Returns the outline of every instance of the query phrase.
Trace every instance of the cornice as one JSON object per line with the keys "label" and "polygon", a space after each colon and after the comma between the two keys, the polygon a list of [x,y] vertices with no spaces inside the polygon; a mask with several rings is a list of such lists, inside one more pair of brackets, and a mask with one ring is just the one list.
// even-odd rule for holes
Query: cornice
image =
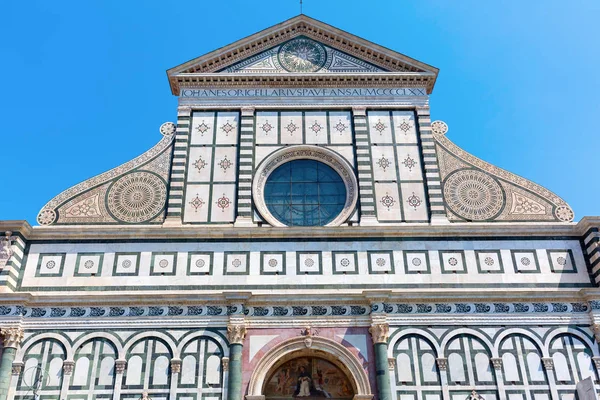
{"label": "cornice", "polygon": [[577,223],[453,223],[440,225],[407,223],[392,226],[314,227],[307,228],[297,227],[274,228],[270,227],[247,227],[182,225],[178,226],[143,225],[122,225],[118,226],[96,225],[79,225],[41,226],[31,227],[27,221],[0,221],[0,232],[11,231],[15,234],[20,234],[26,241],[60,241],[101,240],[105,241],[144,240],[205,240],[276,239],[284,240],[309,239],[336,239],[429,238],[442,240],[457,239],[528,237],[581,237],[590,229],[600,227],[600,217],[586,217]]}

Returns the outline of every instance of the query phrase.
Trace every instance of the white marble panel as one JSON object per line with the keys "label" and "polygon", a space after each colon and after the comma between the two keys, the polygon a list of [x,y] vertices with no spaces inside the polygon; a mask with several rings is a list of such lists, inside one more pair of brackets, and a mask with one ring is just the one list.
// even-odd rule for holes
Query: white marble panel
{"label": "white marble panel", "polygon": [[351,118],[351,113],[346,111],[333,111],[329,113],[330,141],[330,143],[335,144],[352,144],[353,142],[351,127],[352,127]]}
{"label": "white marble panel", "polygon": [[334,253],[334,268],[333,273],[357,273],[357,267],[355,258],[356,258],[354,253]]}
{"label": "white marble panel", "polygon": [[233,184],[215,184],[212,188],[211,220],[211,222],[233,222],[234,220],[235,200],[236,202],[235,196],[236,186]]}
{"label": "white marble panel", "polygon": [[299,273],[319,273],[321,269],[319,255],[318,253],[302,253],[298,255],[298,269]]}
{"label": "white marble panel", "polygon": [[482,271],[494,271],[492,272],[501,271],[502,267],[500,259],[498,252],[478,252],[477,256],[479,268]]}
{"label": "white marble panel", "polygon": [[189,270],[191,274],[206,274],[210,272],[211,263],[211,259],[210,254],[206,253],[207,254],[189,254]]}
{"label": "white marble panel", "polygon": [[212,112],[194,112],[192,116],[192,120],[190,144],[213,144],[214,136],[215,114]]}
{"label": "white marble panel", "polygon": [[396,164],[396,159],[394,150],[394,146],[388,145],[390,146],[371,146],[373,175],[375,181],[397,181]]}
{"label": "white marble panel", "polygon": [[263,272],[270,273],[282,273],[284,264],[284,253],[267,253],[262,255],[262,264]]}
{"label": "white marble panel", "polygon": [[351,166],[355,166],[354,155],[354,150],[353,146],[345,146],[341,145],[339,146],[327,146],[327,148],[339,154],[347,160]]}
{"label": "white marble panel", "polygon": [[187,184],[186,191],[184,209],[184,222],[207,222],[208,218],[208,211],[210,207],[209,202],[210,200],[209,195],[210,185],[206,184]]}
{"label": "white marble panel", "polygon": [[514,258],[516,271],[522,271],[527,272],[532,271],[536,271],[538,267],[536,259],[533,252],[513,252],[513,256]]}
{"label": "white marble panel", "polygon": [[454,271],[459,272],[466,272],[466,268],[464,263],[463,254],[459,252],[442,252],[440,256],[441,260],[442,270],[445,272],[450,272]]}
{"label": "white marble panel", "polygon": [[385,111],[369,111],[367,120],[368,122],[368,127],[370,134],[371,144],[389,144],[393,143],[392,139],[391,120],[389,112]]}
{"label": "white marble panel", "polygon": [[414,113],[413,111],[392,111],[392,116],[394,127],[395,137],[396,143],[417,143],[416,127]]}
{"label": "white marble panel", "polygon": [[417,146],[396,146],[396,151],[399,175],[401,181],[423,181],[423,176],[420,158],[420,153]]}
{"label": "white marble panel", "polygon": [[190,147],[189,154],[189,164],[187,172],[187,182],[209,182],[211,178],[212,158],[212,147]]}
{"label": "white marble panel", "polygon": [[79,274],[98,274],[101,268],[102,256],[95,254],[80,254],[79,261],[77,268],[75,272]]}
{"label": "white marble panel", "polygon": [[391,272],[393,270],[392,266],[392,262],[390,253],[370,253],[370,271],[373,273]]}
{"label": "white marble panel", "polygon": [[411,273],[418,272],[427,272],[429,269],[427,254],[426,252],[406,252],[406,270]]}
{"label": "white marble panel", "polygon": [[306,112],[304,117],[306,126],[305,141],[306,144],[326,144],[329,142],[328,137],[327,112],[314,112],[310,111]]}
{"label": "white marble panel", "polygon": [[214,163],[213,182],[235,182],[237,174],[237,147],[215,147]]}
{"label": "white marble panel", "polygon": [[571,254],[567,251],[551,251],[547,253],[550,260],[550,264],[553,271],[558,272],[575,272],[575,267],[572,261]]}
{"label": "white marble panel", "polygon": [[39,275],[55,275],[60,273],[63,260],[63,255],[43,255],[41,259],[39,271]]}
{"label": "white marble panel", "polygon": [[115,273],[120,274],[130,274],[135,273],[138,263],[138,256],[134,254],[120,254],[116,256],[116,264]]}
{"label": "white marble panel", "polygon": [[160,274],[162,273],[167,274],[172,274],[175,272],[176,258],[175,254],[152,254],[151,274]]}
{"label": "white marble panel", "polygon": [[255,138],[256,144],[277,144],[279,135],[279,125],[278,121],[279,117],[277,112],[256,112],[256,131]]}
{"label": "white marble panel", "polygon": [[375,196],[377,215],[378,221],[398,221],[402,220],[401,211],[401,199],[399,199],[398,186],[396,183],[375,183]]}
{"label": "white marble panel", "polygon": [[218,112],[217,115],[216,131],[215,144],[230,144],[234,145],[238,143],[239,125],[239,114],[236,112]]}
{"label": "white marble panel", "polygon": [[428,221],[428,211],[426,205],[426,199],[423,183],[401,183],[402,202],[404,215],[404,220],[408,222],[413,221]]}
{"label": "white marble panel", "polygon": [[248,274],[248,258],[246,253],[233,253],[231,254],[225,254],[226,258],[225,271],[226,274]]}
{"label": "white marble panel", "polygon": [[255,166],[257,166],[270,154],[276,151],[282,147],[280,146],[255,146],[254,151],[254,158],[255,156],[254,162]]}
{"label": "white marble panel", "polygon": [[303,138],[303,120],[301,112],[282,112],[280,116],[281,131],[280,136],[280,144],[302,144],[304,139]]}

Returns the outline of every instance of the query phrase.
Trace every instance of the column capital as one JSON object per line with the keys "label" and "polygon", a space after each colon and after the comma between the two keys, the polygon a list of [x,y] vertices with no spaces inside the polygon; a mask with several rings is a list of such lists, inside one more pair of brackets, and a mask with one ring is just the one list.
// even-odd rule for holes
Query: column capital
{"label": "column capital", "polygon": [[242,107],[241,110],[241,116],[254,116],[255,110],[255,108],[253,107]]}
{"label": "column capital", "polygon": [[24,330],[20,327],[9,327],[7,328],[1,328],[0,333],[4,338],[4,348],[18,348],[24,336]]}
{"label": "column capital", "polygon": [[549,358],[545,357],[541,359],[543,360],[542,361],[543,365],[546,370],[553,370],[554,368],[554,366],[553,359],[548,357]]}
{"label": "column capital", "polygon": [[389,336],[389,323],[373,323],[369,329],[369,333],[371,334],[372,338],[374,344],[381,343],[387,343]]}
{"label": "column capital", "polygon": [[446,370],[447,368],[448,362],[447,358],[446,358],[441,357],[436,359],[437,365],[439,370]]}
{"label": "column capital", "polygon": [[73,371],[74,365],[75,367],[75,362],[71,360],[65,360],[63,363],[63,375],[71,375]]}
{"label": "column capital", "polygon": [[366,106],[353,106],[352,109],[353,116],[366,116]]}
{"label": "column capital", "polygon": [[179,374],[181,370],[182,359],[174,358],[170,361],[171,370],[171,374]]}
{"label": "column capital", "polygon": [[501,370],[502,368],[502,358],[490,358],[490,360],[495,370]]}
{"label": "column capital", "polygon": [[231,344],[243,344],[244,339],[246,335],[246,326],[243,324],[230,324],[227,328],[228,339]]}
{"label": "column capital", "polygon": [[115,361],[115,373],[118,374],[123,374],[125,370],[126,366],[126,360],[119,359]]}

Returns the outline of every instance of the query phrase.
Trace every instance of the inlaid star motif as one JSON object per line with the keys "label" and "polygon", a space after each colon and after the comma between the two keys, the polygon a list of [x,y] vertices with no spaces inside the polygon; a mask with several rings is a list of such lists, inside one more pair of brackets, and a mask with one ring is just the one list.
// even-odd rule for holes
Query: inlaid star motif
{"label": "inlaid star motif", "polygon": [[411,128],[411,124],[405,120],[404,119],[398,127],[398,128],[406,134],[408,133],[408,132]]}
{"label": "inlaid star motif", "polygon": [[344,132],[347,128],[347,126],[345,124],[344,125],[340,119],[339,121],[334,127],[340,134]]}
{"label": "inlaid star motif", "polygon": [[230,124],[228,120],[221,128],[221,130],[225,132],[225,133],[227,137],[229,133],[235,129],[234,125]]}
{"label": "inlaid star motif", "polygon": [[261,127],[261,128],[265,133],[269,133],[273,128],[273,126],[267,120]]}
{"label": "inlaid star motif", "polygon": [[373,127],[381,134],[386,128],[386,125],[379,120],[378,121]]}
{"label": "inlaid star motif", "polygon": [[309,128],[316,134],[322,130],[322,127],[316,120],[313,125]]}
{"label": "inlaid star motif", "polygon": [[292,134],[298,129],[298,128],[297,124],[296,126],[292,120],[286,127],[286,130]]}
{"label": "inlaid star motif", "polygon": [[198,193],[195,198],[191,201],[189,203],[194,209],[195,212],[205,204],[205,202],[200,198],[199,197]]}
{"label": "inlaid star motif", "polygon": [[409,156],[411,155],[407,155],[406,159],[403,160],[402,163],[405,167],[409,169],[409,171],[412,171],[412,167],[413,169],[416,165],[416,161]]}
{"label": "inlaid star motif", "polygon": [[202,123],[198,125],[195,129],[203,136],[203,134],[207,132],[210,128],[203,120]]}

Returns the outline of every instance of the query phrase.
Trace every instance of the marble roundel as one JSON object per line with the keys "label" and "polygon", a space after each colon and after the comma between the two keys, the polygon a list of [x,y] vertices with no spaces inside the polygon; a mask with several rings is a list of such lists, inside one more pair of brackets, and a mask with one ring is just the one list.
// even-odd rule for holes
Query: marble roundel
{"label": "marble roundel", "polygon": [[459,170],[450,174],[446,179],[444,183],[444,198],[449,209],[457,215],[468,220],[481,221],[493,219],[502,211],[505,202],[503,191],[500,185],[494,178],[483,172],[476,170]]}
{"label": "marble roundel", "polygon": [[167,187],[163,179],[154,173],[146,172],[134,172],[120,178],[112,184],[107,193],[107,197],[106,202],[108,210],[115,219],[128,223],[139,223],[148,221],[156,217],[164,208],[166,200]]}
{"label": "marble roundel", "polygon": [[290,72],[306,73],[307,72],[315,72],[319,70],[325,65],[327,58],[327,54],[325,48],[320,44],[307,38],[296,38],[282,45],[279,50],[277,57],[279,62],[283,68]]}

